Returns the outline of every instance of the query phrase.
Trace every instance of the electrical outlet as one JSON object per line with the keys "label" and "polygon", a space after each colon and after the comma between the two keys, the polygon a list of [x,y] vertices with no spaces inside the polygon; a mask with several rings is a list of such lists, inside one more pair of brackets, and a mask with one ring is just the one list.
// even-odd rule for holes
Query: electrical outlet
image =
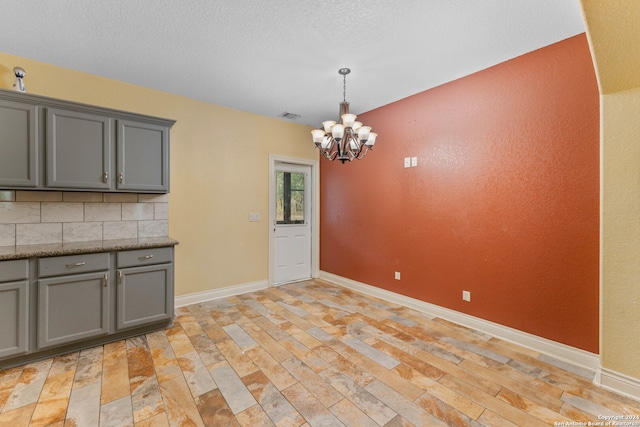
{"label": "electrical outlet", "polygon": [[462,299],[465,301],[470,302],[471,300],[471,298],[470,291],[462,291]]}
{"label": "electrical outlet", "polygon": [[395,273],[394,279],[395,277],[395,280],[400,280],[401,278],[401,273],[397,271]]}
{"label": "electrical outlet", "polygon": [[250,212],[249,215],[249,221],[252,222],[256,222],[260,221],[260,213],[258,212]]}

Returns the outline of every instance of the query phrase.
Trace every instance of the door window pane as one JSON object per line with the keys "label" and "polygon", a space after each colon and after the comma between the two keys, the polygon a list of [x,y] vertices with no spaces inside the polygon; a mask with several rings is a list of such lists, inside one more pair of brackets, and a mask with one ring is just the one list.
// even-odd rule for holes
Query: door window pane
{"label": "door window pane", "polygon": [[304,186],[305,174],[292,172],[276,171],[276,220],[277,224],[305,224],[304,211]]}

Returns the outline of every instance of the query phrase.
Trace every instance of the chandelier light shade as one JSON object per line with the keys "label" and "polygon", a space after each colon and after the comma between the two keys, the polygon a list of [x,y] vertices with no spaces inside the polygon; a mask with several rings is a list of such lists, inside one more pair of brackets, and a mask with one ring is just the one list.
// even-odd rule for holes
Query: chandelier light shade
{"label": "chandelier light shade", "polygon": [[337,72],[343,76],[343,100],[340,104],[339,122],[331,121],[324,121],[322,124],[323,128],[311,131],[314,144],[319,149],[322,156],[329,160],[340,160],[342,163],[356,159],[362,159],[368,151],[372,149],[376,141],[377,134],[371,131],[371,127],[365,126],[360,122],[356,121],[357,116],[353,114],[349,113],[349,104],[346,100],[346,75],[352,71],[348,68],[341,68]]}

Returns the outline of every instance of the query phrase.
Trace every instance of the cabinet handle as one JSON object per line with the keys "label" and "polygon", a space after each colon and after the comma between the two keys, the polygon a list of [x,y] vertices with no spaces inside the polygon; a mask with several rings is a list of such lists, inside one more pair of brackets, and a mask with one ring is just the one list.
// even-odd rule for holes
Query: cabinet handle
{"label": "cabinet handle", "polygon": [[124,172],[120,172],[119,175],[118,179],[120,184],[122,184],[124,180],[123,173]]}
{"label": "cabinet handle", "polygon": [[108,171],[104,171],[103,176],[103,182],[106,183],[108,182],[109,177],[109,173]]}
{"label": "cabinet handle", "polygon": [[147,260],[153,258],[153,254],[149,255],[138,257],[139,261],[142,261]]}
{"label": "cabinet handle", "polygon": [[118,272],[118,283],[121,284],[123,283],[123,273],[120,269]]}
{"label": "cabinet handle", "polygon": [[105,273],[104,276],[103,286],[106,287],[108,286],[108,273]]}
{"label": "cabinet handle", "polygon": [[78,262],[76,263],[70,264],[66,264],[65,267],[69,268],[73,268],[83,266],[85,265],[85,262]]}

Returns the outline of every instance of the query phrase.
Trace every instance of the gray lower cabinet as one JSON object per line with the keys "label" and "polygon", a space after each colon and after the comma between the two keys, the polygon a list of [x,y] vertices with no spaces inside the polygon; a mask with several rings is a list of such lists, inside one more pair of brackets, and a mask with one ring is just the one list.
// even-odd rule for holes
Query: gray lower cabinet
{"label": "gray lower cabinet", "polygon": [[121,269],[119,273],[118,297],[117,301],[118,307],[117,328],[120,330],[168,319],[171,317],[171,306],[170,301],[172,293],[169,288],[173,274],[173,268],[172,264]]}
{"label": "gray lower cabinet", "polygon": [[0,358],[23,354],[28,351],[28,300],[29,278],[28,260],[13,260],[0,262]]}
{"label": "gray lower cabinet", "polygon": [[171,318],[173,313],[173,248],[155,248],[151,249],[118,252],[117,257],[118,272],[117,299],[117,330],[130,328]]}
{"label": "gray lower cabinet", "polygon": [[99,272],[38,280],[38,318],[37,344],[39,349],[47,348],[103,335],[108,333],[108,272]]}
{"label": "gray lower cabinet", "polygon": [[44,356],[48,357],[152,331],[170,325],[173,317],[174,303],[174,247],[170,246],[150,248],[0,261],[0,369],[38,359]]}
{"label": "gray lower cabinet", "polygon": [[77,255],[43,258],[39,260],[38,303],[37,348],[41,349],[82,340],[109,333],[109,271],[110,259],[108,253],[93,254]]}
{"label": "gray lower cabinet", "polygon": [[39,126],[39,107],[34,105],[0,99],[0,187],[34,188],[38,186],[39,152]]}

